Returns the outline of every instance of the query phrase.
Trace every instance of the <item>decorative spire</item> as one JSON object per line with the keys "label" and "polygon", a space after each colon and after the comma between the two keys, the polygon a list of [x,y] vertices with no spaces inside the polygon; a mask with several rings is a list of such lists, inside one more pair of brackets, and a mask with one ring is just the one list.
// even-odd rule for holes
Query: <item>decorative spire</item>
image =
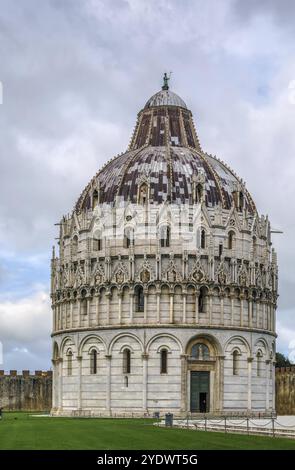
{"label": "decorative spire", "polygon": [[169,83],[170,77],[171,76],[168,77],[166,72],[165,71],[163,78],[163,83],[162,90],[168,90],[169,88],[168,81]]}

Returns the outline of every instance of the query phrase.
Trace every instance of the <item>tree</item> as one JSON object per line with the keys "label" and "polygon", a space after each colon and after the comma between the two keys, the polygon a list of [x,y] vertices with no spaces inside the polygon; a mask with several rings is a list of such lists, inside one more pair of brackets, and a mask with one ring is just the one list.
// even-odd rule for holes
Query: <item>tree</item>
{"label": "tree", "polygon": [[277,352],[276,355],[276,367],[287,367],[292,365],[289,359],[281,353]]}

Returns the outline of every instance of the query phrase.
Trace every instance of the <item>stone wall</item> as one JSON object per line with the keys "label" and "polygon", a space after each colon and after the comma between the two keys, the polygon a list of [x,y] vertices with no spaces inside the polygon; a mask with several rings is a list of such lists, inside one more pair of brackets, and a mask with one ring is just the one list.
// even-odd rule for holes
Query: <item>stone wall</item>
{"label": "stone wall", "polygon": [[[185,416],[192,409],[190,396],[192,373],[202,371],[209,373],[209,383],[208,400],[210,412],[241,415],[247,413],[271,413],[274,409],[274,336],[267,333],[216,328],[179,328],[179,326],[159,327],[106,328],[95,331],[88,330],[59,333],[53,335],[53,369],[54,379],[52,412],[57,415],[71,416],[78,411],[89,413],[93,416],[127,414],[162,413],[171,412],[176,416]],[[209,357],[196,357],[191,349],[197,344],[206,345],[209,351]],[[161,369],[160,355],[163,349],[168,351],[167,366],[165,373]],[[124,369],[124,349],[129,349],[131,353],[129,372]],[[97,353],[97,365],[95,373],[91,367],[93,350]],[[233,373],[233,352],[237,352],[236,373]]]}
{"label": "stone wall", "polygon": [[295,365],[290,367],[284,367],[276,369],[276,410],[278,415],[295,415]]}
{"label": "stone wall", "polygon": [[7,374],[2,370],[0,370],[0,405],[6,410],[17,410],[40,411],[48,411],[51,409],[52,397],[52,371],[35,371],[35,373],[25,370],[20,374],[15,370],[11,370],[9,374]]}

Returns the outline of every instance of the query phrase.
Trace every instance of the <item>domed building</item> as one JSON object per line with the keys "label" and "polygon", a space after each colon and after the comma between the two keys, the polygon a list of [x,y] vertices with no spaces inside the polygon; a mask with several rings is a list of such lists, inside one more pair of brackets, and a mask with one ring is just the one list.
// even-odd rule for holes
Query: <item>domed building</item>
{"label": "domed building", "polygon": [[59,257],[52,256],[51,292],[53,316],[53,415],[138,415],[169,412],[182,416],[191,413],[209,412],[219,414],[270,413],[274,408],[275,319],[278,276],[276,253],[272,247],[270,223],[267,217],[258,214],[255,204],[244,183],[225,163],[202,150],[191,113],[183,100],[169,89],[166,73],[162,90],[150,98],[139,114],[128,150],[109,161],[92,179],[81,194],[70,216],[63,217],[60,223]]}

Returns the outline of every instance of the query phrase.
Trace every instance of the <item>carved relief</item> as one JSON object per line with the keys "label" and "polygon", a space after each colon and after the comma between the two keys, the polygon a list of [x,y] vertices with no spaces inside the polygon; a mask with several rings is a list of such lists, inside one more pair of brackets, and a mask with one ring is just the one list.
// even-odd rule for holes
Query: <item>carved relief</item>
{"label": "carved relief", "polygon": [[85,273],[84,266],[83,266],[79,264],[78,265],[76,269],[75,275],[75,279],[74,286],[77,287],[81,286],[81,285],[85,284]]}
{"label": "carved relief", "polygon": [[222,260],[219,265],[217,271],[217,280],[219,283],[223,285],[228,283],[229,281],[229,273],[224,261]]}
{"label": "carved relief", "polygon": [[170,260],[168,266],[166,270],[162,270],[162,279],[172,283],[173,282],[180,282],[182,281],[182,277],[178,270],[177,266],[176,265],[172,256],[170,254]]}
{"label": "carved relief", "polygon": [[112,281],[117,283],[120,284],[121,284],[127,281],[128,279],[128,271],[126,267],[122,261],[120,261],[114,271],[112,277]]}
{"label": "carved relief", "polygon": [[93,273],[92,277],[95,285],[98,285],[104,282],[105,282],[105,273],[102,264],[98,263],[96,263]]}
{"label": "carved relief", "polygon": [[203,267],[201,263],[200,258],[197,258],[189,275],[189,279],[196,282],[203,282],[207,281],[207,276]]}
{"label": "carved relief", "polygon": [[155,276],[154,271],[151,265],[146,256],[145,254],[144,256],[144,260],[142,264],[138,270],[135,275],[135,279],[144,283],[146,283],[150,281],[155,279]]}
{"label": "carved relief", "polygon": [[239,269],[238,274],[238,283],[243,286],[247,286],[249,282],[249,278],[248,271],[245,265],[246,264],[242,264]]}

